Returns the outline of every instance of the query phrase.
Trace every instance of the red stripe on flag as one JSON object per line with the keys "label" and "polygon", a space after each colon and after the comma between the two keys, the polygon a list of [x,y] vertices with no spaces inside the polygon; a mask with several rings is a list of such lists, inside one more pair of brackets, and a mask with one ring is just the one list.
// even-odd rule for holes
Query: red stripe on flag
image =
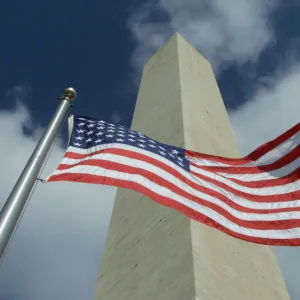
{"label": "red stripe on flag", "polygon": [[192,174],[200,179],[204,180],[213,184],[237,196],[256,202],[265,202],[269,203],[274,202],[284,202],[296,200],[300,199],[300,190],[288,193],[283,194],[263,195],[256,195],[243,192],[237,190],[223,183],[205,176],[192,171],[191,170],[191,174]]}
{"label": "red stripe on flag", "polygon": [[[202,192],[208,193],[210,190],[204,187],[199,184],[194,183],[174,169],[163,163],[155,159],[145,155],[132,151],[115,148],[106,149],[88,153],[89,154],[80,154],[71,152],[67,152],[65,156],[66,158],[79,159],[87,158],[97,154],[104,153],[114,154],[128,157],[129,158],[140,160],[154,165],[162,169],[176,177],[183,182]],[[190,174],[200,179],[215,185],[216,186],[225,190],[228,192],[245,199],[257,202],[284,202],[289,201],[296,200],[300,199],[300,190],[293,192],[277,195],[255,195],[243,192],[235,189],[230,186],[218,181],[192,171],[190,171]],[[59,165],[58,169],[59,171],[61,167]]]}
{"label": "red stripe on flag", "polygon": [[[247,228],[262,229],[257,225],[257,221],[248,221],[243,221],[235,217],[219,206],[206,200],[196,196],[183,190],[174,184],[163,178],[158,175],[138,167],[132,167],[105,160],[95,160],[92,159],[83,161],[73,165],[60,165],[60,170],[64,170],[71,169],[76,166],[94,166],[103,168],[107,170],[111,170],[128,174],[135,174],[140,175],[152,182],[164,187],[177,194],[183,197],[191,200],[197,203],[211,208],[225,216],[233,222]],[[241,206],[232,201],[224,195],[200,186],[199,185],[197,190],[220,200],[229,206],[241,212],[250,213],[262,214],[282,212],[300,211],[300,207],[288,208],[271,210],[263,209],[265,210],[254,209]],[[299,225],[300,228],[300,219],[299,224],[294,222],[288,224],[287,221],[266,221],[264,229],[275,229],[272,227],[284,229],[291,228]],[[255,225],[251,225],[251,223],[255,222]],[[246,222],[250,222],[249,223],[246,227]],[[245,222],[245,223],[240,223],[240,221]]]}
{"label": "red stripe on flag", "polygon": [[246,167],[226,166],[200,166],[193,162],[191,162],[192,165],[199,168],[209,171],[216,172],[216,173],[239,174],[258,174],[266,172],[270,172],[281,168],[286,166],[300,157],[300,145],[298,145],[298,146],[284,156],[279,158],[276,162],[267,165],[261,166]]}
{"label": "red stripe on flag", "polygon": [[248,181],[250,182],[240,180],[233,178],[226,178],[226,179],[245,187],[254,188],[260,188],[271,187],[280,186],[288,184],[293,183],[300,179],[300,167],[298,167],[298,168],[289,174],[283,177],[279,178],[268,179],[257,181]]}
{"label": "red stripe on flag", "polygon": [[67,174],[54,175],[50,177],[48,181],[68,181],[88,183],[98,184],[102,184],[124,188],[132,189],[145,195],[162,205],[172,208],[184,214],[188,217],[195,220],[217,229],[234,237],[251,242],[256,243],[268,245],[279,246],[300,246],[300,239],[275,239],[261,238],[244,235],[235,232],[221,225],[215,221],[202,214],[187,207],[167,197],[163,197],[159,195],[153,191],[146,188],[136,183],[124,180],[114,179],[102,176],[98,176],[87,174],[75,174],[65,173]]}
{"label": "red stripe on flag", "polygon": [[196,152],[188,150],[186,150],[186,156],[189,156],[195,158],[211,160],[211,161],[223,163],[230,165],[240,165],[255,161],[274,149],[281,144],[282,144],[287,140],[296,134],[300,131],[300,122],[278,137],[273,140],[266,143],[262,145],[256,149],[251,153],[243,158],[228,158],[206,154]]}

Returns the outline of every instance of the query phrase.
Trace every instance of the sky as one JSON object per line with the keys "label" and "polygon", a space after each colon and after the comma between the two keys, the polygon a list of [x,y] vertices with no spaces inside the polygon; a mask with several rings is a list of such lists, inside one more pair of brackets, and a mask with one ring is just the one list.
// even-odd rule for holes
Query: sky
{"label": "sky", "polygon": [[[177,31],[205,56],[212,63],[221,92],[240,146],[241,152],[245,155],[261,144],[275,137],[300,121],[300,17],[300,0],[182,0],[81,1],[77,0],[65,1],[10,0],[0,2],[0,129],[0,166],[7,172],[1,174],[0,189],[0,208],[3,204],[58,104],[57,98],[65,87],[72,86],[79,92],[71,113],[92,117],[130,126],[143,64]],[[112,187],[67,183],[38,184],[0,269],[0,300],[93,299],[94,287],[98,276],[102,253],[116,190]],[[275,248],[276,254],[292,300],[300,300],[300,287],[298,283],[300,264],[300,248]],[[65,125],[42,174],[47,175],[56,168],[63,156],[67,141],[67,129]]]}

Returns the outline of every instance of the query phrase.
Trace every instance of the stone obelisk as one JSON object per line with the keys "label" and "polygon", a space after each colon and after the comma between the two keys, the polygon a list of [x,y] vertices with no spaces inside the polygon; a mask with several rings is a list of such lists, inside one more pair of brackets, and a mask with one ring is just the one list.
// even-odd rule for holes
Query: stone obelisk
{"label": "stone obelisk", "polygon": [[[162,206],[132,190],[118,189],[101,265],[100,274],[96,285],[95,300],[288,300],[289,296],[272,248],[241,241],[202,224],[198,223],[171,209]],[[175,34],[149,61],[144,67],[142,78],[132,124],[132,128],[161,142],[205,153],[230,157],[239,157],[238,146],[215,78],[210,63],[179,35]]]}

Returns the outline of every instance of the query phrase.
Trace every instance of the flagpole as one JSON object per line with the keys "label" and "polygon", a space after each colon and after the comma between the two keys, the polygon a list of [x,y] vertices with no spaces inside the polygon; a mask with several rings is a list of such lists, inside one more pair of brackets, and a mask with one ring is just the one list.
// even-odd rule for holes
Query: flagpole
{"label": "flagpole", "polygon": [[21,218],[34,188],[38,177],[56,138],[72,106],[72,102],[76,97],[76,91],[72,88],[67,88],[59,98],[61,102],[58,108],[46,130],[44,132],[31,156],[16,183],[9,196],[0,213],[0,263],[1,263]]}

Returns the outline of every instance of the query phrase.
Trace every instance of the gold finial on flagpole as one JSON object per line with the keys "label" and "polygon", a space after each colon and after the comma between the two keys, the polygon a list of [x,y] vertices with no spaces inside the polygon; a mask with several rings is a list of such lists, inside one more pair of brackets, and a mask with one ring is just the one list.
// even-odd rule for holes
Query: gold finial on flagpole
{"label": "gold finial on flagpole", "polygon": [[77,93],[75,89],[71,87],[64,89],[63,94],[58,98],[61,100],[66,99],[66,98],[71,101],[75,100],[75,99],[77,95]]}

